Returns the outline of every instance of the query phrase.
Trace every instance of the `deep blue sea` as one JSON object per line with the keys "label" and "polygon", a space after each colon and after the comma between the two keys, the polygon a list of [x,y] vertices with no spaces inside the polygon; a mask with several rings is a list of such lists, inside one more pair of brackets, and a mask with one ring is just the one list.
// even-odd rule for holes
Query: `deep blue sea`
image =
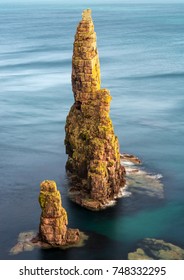
{"label": "deep blue sea", "polygon": [[[142,161],[145,169],[153,174],[162,174],[164,187],[164,199],[155,199],[143,194],[133,194],[129,197],[120,199],[115,206],[100,212],[91,212],[76,205],[69,200],[67,194],[67,178],[65,172],[66,159],[64,141],[64,129],[66,117],[73,102],[73,95],[71,87],[71,65],[73,42],[77,24],[81,18],[82,10],[89,7],[78,5],[4,5],[0,4],[0,11],[0,259],[127,259],[127,254],[135,248],[138,241],[146,237],[162,239],[180,246],[184,247],[184,96],[184,4],[147,4],[102,5],[91,6],[95,27],[101,66],[102,87],[110,89],[112,97],[111,114],[116,135],[118,136],[122,152],[136,154]],[[63,205],[68,213],[70,227],[77,227],[88,234],[89,238],[84,247],[65,250],[36,250],[13,256],[9,254],[10,248],[15,245],[19,232],[38,229],[40,213],[38,199],[40,182],[45,179],[52,179],[56,181],[63,198]]]}

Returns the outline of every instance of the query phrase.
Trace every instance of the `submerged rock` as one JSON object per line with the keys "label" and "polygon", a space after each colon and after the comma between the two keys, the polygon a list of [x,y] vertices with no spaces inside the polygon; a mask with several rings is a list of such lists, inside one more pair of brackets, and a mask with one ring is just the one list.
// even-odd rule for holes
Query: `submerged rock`
{"label": "submerged rock", "polygon": [[[38,233],[35,231],[30,231],[26,232],[21,232],[18,237],[17,244],[13,247],[11,248],[10,253],[10,254],[15,255],[25,251],[31,251],[35,248],[33,247],[41,247],[48,248],[50,245],[46,243],[45,242],[45,246],[43,246],[42,242],[39,240]],[[42,247],[41,245],[42,244]]]}
{"label": "submerged rock", "polygon": [[89,209],[98,210],[110,205],[116,196],[117,197],[121,187],[125,186],[125,181],[124,176],[125,172],[124,167],[120,165],[120,161],[119,144],[117,136],[115,136],[112,122],[109,115],[111,98],[109,90],[105,89],[101,89],[100,85],[101,81],[100,76],[100,67],[96,41],[96,35],[91,15],[91,10],[85,10],[82,15],[82,19],[78,25],[73,48],[72,71],[72,87],[75,101],[67,117],[65,129],[66,133],[65,143],[66,147],[66,151],[68,158],[66,165],[66,169],[70,175],[71,183],[70,196],[75,202]]}
{"label": "submerged rock", "polygon": [[66,210],[62,206],[61,196],[59,190],[58,192],[56,184],[54,181],[46,180],[41,183],[40,188],[39,202],[42,210],[40,221],[39,234],[40,240],[49,244],[53,246],[65,245],[79,242],[79,236],[80,234],[78,229],[68,229],[67,227],[68,223],[68,219]]}
{"label": "submerged rock", "polygon": [[134,252],[129,253],[128,255],[128,259],[131,260],[142,260],[146,259],[153,260],[153,259],[158,260],[183,260],[184,258],[184,249],[170,243],[168,243],[162,240],[153,239],[149,238],[145,238],[147,239],[142,240],[138,245],[139,248]]}
{"label": "submerged rock", "polygon": [[162,182],[161,181],[162,175],[160,174],[151,174],[144,170],[144,168],[142,165],[141,160],[137,157],[133,155],[127,154],[122,154],[121,156],[120,154],[121,160],[121,164],[125,167],[126,173],[126,186],[123,190],[123,196],[128,196],[132,194],[137,194],[142,196],[146,196],[154,198],[163,199],[164,197],[164,186]]}

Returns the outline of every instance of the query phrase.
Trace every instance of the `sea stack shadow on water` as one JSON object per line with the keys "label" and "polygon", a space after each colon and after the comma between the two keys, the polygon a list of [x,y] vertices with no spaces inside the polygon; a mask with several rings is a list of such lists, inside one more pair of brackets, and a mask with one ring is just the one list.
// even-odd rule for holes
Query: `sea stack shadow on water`
{"label": "sea stack shadow on water", "polygon": [[65,143],[66,147],[66,151],[68,158],[66,165],[66,169],[69,175],[71,184],[70,193],[72,200],[84,207],[94,210],[102,209],[110,205],[119,194],[121,189],[125,184],[125,169],[120,163],[120,156],[118,139],[114,132],[112,122],[109,115],[111,98],[109,90],[105,89],[101,89],[100,66],[96,42],[96,34],[94,31],[94,25],[91,16],[91,10],[83,10],[82,19],[78,25],[73,48],[72,69],[72,88],[74,95],[74,103],[67,117],[65,129],[66,133]]}

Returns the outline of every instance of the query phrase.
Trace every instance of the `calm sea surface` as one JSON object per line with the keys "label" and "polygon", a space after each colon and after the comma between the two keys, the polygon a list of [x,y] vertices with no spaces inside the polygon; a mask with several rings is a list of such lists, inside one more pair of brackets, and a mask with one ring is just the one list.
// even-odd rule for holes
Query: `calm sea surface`
{"label": "calm sea surface", "polygon": [[[82,10],[89,7],[79,6],[16,6],[0,5],[0,259],[126,259],[128,253],[134,249],[138,241],[146,237],[160,238],[184,247],[184,164],[184,29],[184,4],[165,5],[114,5],[91,6],[98,40],[98,47],[101,65],[102,87],[110,89],[113,99],[111,105],[111,115],[116,133],[119,138],[122,152],[133,153],[142,159],[145,170],[155,174],[162,174],[164,187],[164,199],[157,199],[132,193],[130,197],[119,200],[115,207],[96,213],[83,209],[69,201],[67,194],[67,178],[65,174],[65,165],[66,159],[64,143],[64,127],[67,114],[73,102],[70,78],[71,70],[72,47],[77,24],[81,17]],[[15,245],[19,232],[38,229],[40,213],[38,199],[40,182],[45,179],[52,179],[56,181],[63,198],[63,204],[68,212],[70,227],[78,227],[90,236],[85,247],[66,250],[36,250],[13,256],[9,255],[10,248]]]}

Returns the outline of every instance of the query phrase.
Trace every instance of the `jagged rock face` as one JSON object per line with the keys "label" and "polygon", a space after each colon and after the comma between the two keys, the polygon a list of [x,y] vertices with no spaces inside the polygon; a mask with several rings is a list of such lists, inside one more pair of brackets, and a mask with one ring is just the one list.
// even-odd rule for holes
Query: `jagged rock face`
{"label": "jagged rock face", "polygon": [[124,169],[120,164],[120,156],[118,139],[114,133],[112,122],[109,116],[110,104],[111,99],[110,92],[106,89],[100,89],[100,67],[98,53],[96,43],[96,36],[90,10],[83,11],[82,19],[77,28],[74,43],[72,65],[72,86],[75,102],[70,111],[66,121],[66,139],[65,137],[66,152],[68,155],[68,160],[66,164],[66,169],[71,175],[71,184],[76,193],[73,197],[76,202],[88,208],[100,208],[118,194],[119,190],[124,184]]}
{"label": "jagged rock face", "polygon": [[61,196],[59,191],[57,189],[56,183],[53,181],[46,180],[41,183],[40,188],[39,202],[42,210],[40,221],[39,233],[41,240],[53,246],[65,245],[73,242],[74,243],[78,241],[79,237],[79,231],[74,229],[67,229],[68,219],[66,210],[62,206]]}

